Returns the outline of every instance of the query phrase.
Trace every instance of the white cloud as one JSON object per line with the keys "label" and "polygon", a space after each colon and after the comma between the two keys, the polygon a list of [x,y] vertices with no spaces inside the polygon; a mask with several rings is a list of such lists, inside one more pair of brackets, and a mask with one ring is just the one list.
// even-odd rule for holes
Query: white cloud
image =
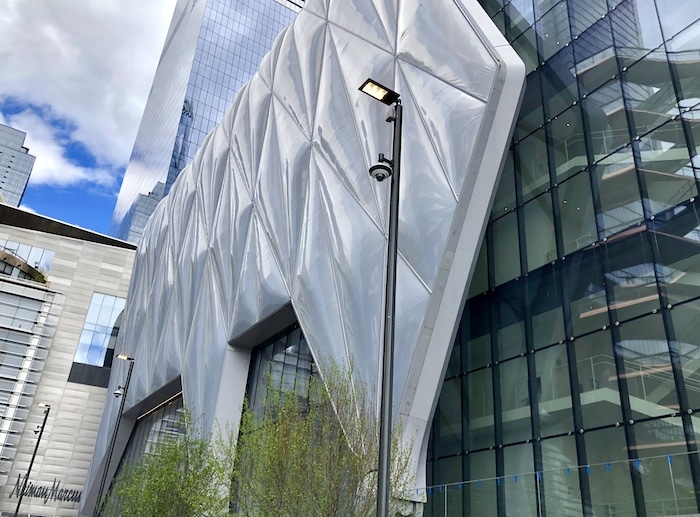
{"label": "white cloud", "polygon": [[[32,126],[18,126],[28,133],[28,146],[37,159],[32,182],[47,182],[80,181],[107,182],[99,171],[112,171],[124,166],[128,160],[176,0],[4,0],[0,20],[0,62],[2,66],[0,77],[0,99],[9,97],[23,103],[40,107],[33,118],[29,112],[7,118],[20,118]],[[66,162],[60,149],[68,137],[80,142],[97,158],[102,169],[87,171]],[[69,135],[52,132],[47,120],[42,124],[36,117],[48,113],[55,118],[69,121],[72,127]],[[58,167],[64,167],[63,180],[57,171]]]}
{"label": "white cloud", "polygon": [[87,183],[102,187],[111,187],[115,181],[115,174],[113,169],[102,167],[85,167],[70,160],[66,155],[66,146],[72,142],[72,132],[50,122],[50,116],[39,114],[30,110],[26,110],[17,114],[7,117],[9,126],[19,128],[27,133],[25,145],[36,158],[30,179],[30,184],[43,184],[59,186],[72,185],[78,183]]}

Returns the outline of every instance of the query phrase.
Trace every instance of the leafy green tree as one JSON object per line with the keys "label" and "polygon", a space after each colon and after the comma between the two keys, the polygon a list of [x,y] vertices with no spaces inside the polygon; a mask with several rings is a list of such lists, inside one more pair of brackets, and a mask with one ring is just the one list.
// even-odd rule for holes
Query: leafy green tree
{"label": "leafy green tree", "polygon": [[[307,394],[276,391],[268,387],[263,414],[257,414],[247,406],[243,412],[235,471],[235,506],[240,515],[247,517],[341,517],[374,515],[376,508],[377,469],[378,461],[378,422],[374,396],[367,387],[358,383],[351,372],[332,366],[323,379],[312,377]],[[400,447],[395,439],[392,452],[391,488],[395,497],[410,488],[412,480],[408,449]],[[393,508],[392,515],[396,514],[399,508]],[[393,436],[401,435],[398,429]]]}
{"label": "leafy green tree", "polygon": [[219,433],[211,440],[199,437],[190,417],[185,413],[180,422],[182,432],[179,436],[167,438],[156,445],[133,465],[126,465],[116,479],[105,507],[104,514],[110,517],[213,517],[229,515],[230,490],[235,450],[235,435],[231,432]]}

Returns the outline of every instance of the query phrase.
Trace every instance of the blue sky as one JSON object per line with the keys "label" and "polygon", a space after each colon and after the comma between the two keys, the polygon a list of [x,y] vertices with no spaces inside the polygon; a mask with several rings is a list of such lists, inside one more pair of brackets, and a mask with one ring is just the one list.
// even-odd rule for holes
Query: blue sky
{"label": "blue sky", "polygon": [[95,2],[72,0],[5,0],[0,25],[0,122],[27,132],[25,144],[36,161],[22,204],[23,208],[98,232],[107,233],[124,169],[128,160],[176,0],[102,0]]}

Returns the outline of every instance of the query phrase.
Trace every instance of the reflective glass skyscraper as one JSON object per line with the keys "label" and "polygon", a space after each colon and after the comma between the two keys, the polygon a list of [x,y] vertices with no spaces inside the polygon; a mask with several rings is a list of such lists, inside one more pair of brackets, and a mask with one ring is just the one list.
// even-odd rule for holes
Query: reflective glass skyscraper
{"label": "reflective glass skyscraper", "polygon": [[700,463],[698,456],[700,393],[700,119],[700,10],[695,0],[479,0],[527,65],[527,88],[435,416],[429,455],[433,489],[428,495],[431,515],[696,515],[700,506]]}
{"label": "reflective glass skyscraper", "polygon": [[302,0],[178,0],[129,163],[127,167],[113,216],[111,234],[125,240],[137,243],[144,227],[158,202],[166,195],[179,172],[191,161],[207,135],[220,121],[226,108],[232,101],[239,88],[250,79],[282,28],[290,23],[303,4]]}
{"label": "reflective glass skyscraper", "polygon": [[26,133],[0,123],[0,194],[3,202],[16,207],[20,205],[23,196],[36,158],[30,154],[24,144]]}

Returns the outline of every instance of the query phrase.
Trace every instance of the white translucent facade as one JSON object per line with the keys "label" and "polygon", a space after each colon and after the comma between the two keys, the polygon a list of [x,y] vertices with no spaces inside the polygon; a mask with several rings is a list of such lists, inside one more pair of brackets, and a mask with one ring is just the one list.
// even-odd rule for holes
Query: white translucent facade
{"label": "white translucent facade", "polygon": [[[185,404],[207,425],[238,421],[245,389],[250,350],[236,346],[236,338],[290,303],[322,372],[326,358],[342,364],[352,360],[365,381],[376,384],[380,369],[389,182],[376,183],[367,172],[379,153],[391,154],[392,125],[385,123],[387,108],[357,90],[368,76],[400,92],[404,107],[404,120],[396,316],[395,417],[403,421],[407,439],[414,439],[419,487],[423,484],[423,452],[450,348],[522,89],[524,72],[523,65],[475,0],[363,0],[310,0],[291,26],[283,32],[251,81],[241,90],[219,126],[208,137],[191,166],[182,173],[149,222],[139,249],[120,340],[123,351],[136,359],[126,406],[133,406],[180,376]],[[114,422],[117,403],[109,400],[92,469],[94,484]]]}

